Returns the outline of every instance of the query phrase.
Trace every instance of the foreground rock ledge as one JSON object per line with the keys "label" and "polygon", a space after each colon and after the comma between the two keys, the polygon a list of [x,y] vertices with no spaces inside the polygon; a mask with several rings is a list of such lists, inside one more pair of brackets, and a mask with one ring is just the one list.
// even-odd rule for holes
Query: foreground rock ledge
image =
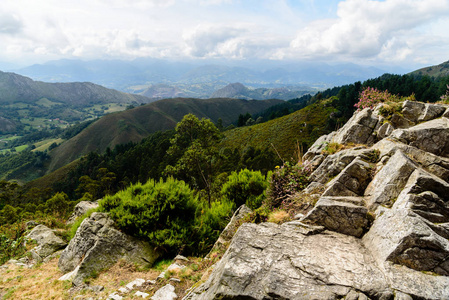
{"label": "foreground rock ledge", "polygon": [[141,241],[125,234],[113,227],[114,221],[105,213],[93,213],[90,217],[85,219],[81,224],[72,240],[62,253],[58,265],[61,271],[65,273],[73,272],[62,277],[63,280],[72,280],[73,285],[79,285],[83,283],[84,279],[110,267],[120,259],[124,259],[134,264],[144,267],[151,266],[161,253],[154,250],[147,242]]}
{"label": "foreground rock ledge", "polygon": [[296,223],[286,223],[280,226],[270,223],[257,224],[244,224],[239,228],[222,260],[218,263],[207,282],[189,294],[183,299],[340,299],[344,297],[354,299],[400,299],[410,299],[407,295],[413,298],[432,299],[449,299],[449,278],[445,276],[434,276],[389,263],[379,264],[372,256],[369,250],[364,247],[360,239],[330,231],[314,234],[306,229],[297,227]]}

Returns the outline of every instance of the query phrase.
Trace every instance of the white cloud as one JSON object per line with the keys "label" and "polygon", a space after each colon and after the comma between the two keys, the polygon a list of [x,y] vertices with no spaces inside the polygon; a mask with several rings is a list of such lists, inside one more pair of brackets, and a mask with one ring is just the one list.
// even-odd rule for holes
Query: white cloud
{"label": "white cloud", "polygon": [[14,35],[19,33],[21,32],[23,28],[23,24],[19,17],[13,14],[0,14],[0,34]]}
{"label": "white cloud", "polygon": [[433,0],[390,0],[382,1],[360,0],[346,0],[339,3],[336,19],[320,20],[313,22],[298,32],[296,37],[291,43],[289,55],[299,57],[327,58],[332,57],[343,59],[365,58],[372,59],[378,57],[386,59],[403,60],[414,53],[408,40],[414,38],[418,34],[417,29],[421,26],[437,19],[447,17],[449,13],[449,1]]}
{"label": "white cloud", "polygon": [[235,59],[256,58],[285,59],[322,59],[381,62],[424,62],[437,63],[447,59],[449,51],[449,0],[350,0],[340,1],[336,10],[338,0],[324,1],[304,0],[76,0],[1,0],[0,16],[0,60],[44,60],[75,57],[86,58],[131,58],[148,56],[157,57],[196,58],[226,58]]}

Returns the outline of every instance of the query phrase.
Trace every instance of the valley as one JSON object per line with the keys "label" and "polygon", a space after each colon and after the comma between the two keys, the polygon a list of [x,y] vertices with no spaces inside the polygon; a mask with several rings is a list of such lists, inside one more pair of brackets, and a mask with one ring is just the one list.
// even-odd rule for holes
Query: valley
{"label": "valley", "polygon": [[[449,76],[385,75],[287,99],[250,100],[258,93],[276,95],[276,90],[251,89],[237,83],[230,84],[207,99],[180,97],[160,100],[109,90],[89,84],[80,86],[81,95],[61,95],[56,87],[13,75],[15,87],[20,80],[27,82],[23,99],[3,101],[0,165],[0,271],[0,297],[28,297],[30,293],[67,299],[75,296],[132,298],[136,295],[155,295],[167,288],[175,295],[201,299],[213,299],[220,289],[226,294],[263,300],[268,285],[243,264],[246,273],[229,277],[223,270],[234,266],[240,257],[250,265],[259,265],[268,279],[271,294],[288,299],[303,291],[293,275],[279,282],[277,269],[285,270],[285,256],[294,258],[287,266],[288,272],[297,272],[296,255],[310,259],[312,266],[324,264],[326,273],[343,272],[346,276],[331,282],[326,279],[307,280],[307,290],[318,288],[318,300],[323,294],[338,297],[402,294],[419,298],[443,298],[447,295],[440,289],[448,283],[444,259],[435,266],[423,255],[414,256],[413,263],[377,245],[405,246],[383,234],[386,225],[397,234],[412,239],[391,218],[415,224],[412,230],[421,230],[428,220],[445,220],[447,214],[443,209],[438,216],[413,207],[405,211],[401,203],[411,203],[418,198],[438,202],[447,188],[447,129]],[[35,289],[28,279],[20,283],[17,276],[36,276],[37,272],[44,272],[52,287],[45,292]],[[426,231],[436,242],[447,234],[443,225],[436,224]],[[381,270],[376,278],[388,278],[360,286],[358,282],[368,280],[371,270]],[[427,136],[443,136],[434,147],[424,141]],[[419,283],[419,289],[396,278],[407,276]],[[269,263],[258,257],[261,248],[274,259]],[[446,254],[444,245],[436,249],[435,260]],[[329,251],[336,252],[341,260],[328,261]],[[325,245],[319,255],[309,253],[319,245]],[[38,236],[53,234],[50,245]],[[239,287],[242,279],[250,283],[251,289]],[[354,271],[358,276],[353,283],[344,283],[352,277]],[[401,172],[408,174],[407,185],[400,177]],[[376,197],[384,201],[379,213]],[[388,200],[379,195],[380,190],[388,192]],[[391,182],[398,188],[383,188]],[[378,267],[392,262],[393,268]],[[26,239],[36,239],[34,243],[22,243]],[[311,268],[316,277],[322,273]],[[286,240],[295,240],[293,247]]]}

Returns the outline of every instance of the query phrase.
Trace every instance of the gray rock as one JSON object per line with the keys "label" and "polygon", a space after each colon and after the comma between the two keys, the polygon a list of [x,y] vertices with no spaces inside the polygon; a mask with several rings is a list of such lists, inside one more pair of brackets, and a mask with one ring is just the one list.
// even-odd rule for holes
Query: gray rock
{"label": "gray rock", "polygon": [[[390,122],[392,126],[394,129],[399,128],[401,128],[402,129],[411,127],[415,125],[415,123],[397,114],[393,114],[390,120]],[[390,133],[391,135],[391,132]]]}
{"label": "gray rock", "polygon": [[134,280],[133,281],[128,283],[128,284],[124,287],[130,291],[136,288],[137,287],[141,287],[145,282],[145,280],[140,278]]}
{"label": "gray rock", "polygon": [[26,237],[36,242],[37,246],[30,251],[33,257],[36,261],[40,262],[47,257],[51,255],[57,251],[68,245],[60,238],[54,234],[53,230],[52,230],[44,225],[39,225],[34,227],[31,231]]}
{"label": "gray rock", "polygon": [[[209,254],[220,249],[226,248],[229,243],[234,235],[237,229],[237,226],[238,222],[252,212],[252,210],[248,207],[246,205],[242,205],[235,211],[230,221],[225,228],[221,233],[218,239],[215,243]],[[207,257],[209,256],[208,254]]]}
{"label": "gray rock", "polygon": [[402,152],[407,154],[407,156],[415,162],[419,164],[422,168],[431,173],[446,181],[449,181],[449,159],[442,157],[436,155],[422,150],[415,147],[404,144],[394,140],[384,139],[373,145],[373,148],[381,151],[381,157],[390,156],[396,152],[397,150],[401,150]]}
{"label": "gray rock", "polygon": [[378,261],[390,261],[420,271],[431,271],[437,274],[449,276],[449,242],[447,238],[449,233],[446,228],[433,223],[435,220],[449,222],[449,213],[445,203],[449,194],[449,184],[436,177],[417,169],[410,177],[404,189],[391,209],[386,211],[376,219],[368,232],[363,238],[366,247],[371,250]]}
{"label": "gray rock", "polygon": [[370,164],[358,158],[357,158],[349,164],[346,168],[341,171],[339,175],[330,181],[327,185],[327,189],[324,191],[323,196],[362,196],[365,190],[371,179],[371,172],[372,168]]}
{"label": "gray rock", "polygon": [[382,139],[389,136],[393,131],[395,129],[391,124],[387,122],[380,126],[377,132],[378,139]]}
{"label": "gray rock", "polygon": [[121,300],[124,298],[115,292],[114,293],[110,294],[107,299],[116,300]]}
{"label": "gray rock", "polygon": [[366,157],[366,155],[370,150],[362,148],[357,148],[353,149],[347,149],[328,156],[326,158],[315,170],[310,176],[311,181],[320,183],[325,184],[329,181],[329,179],[337,175],[348,165],[357,157]]}
{"label": "gray rock", "polygon": [[138,240],[123,233],[112,227],[113,223],[112,219],[105,213],[94,213],[82,222],[75,235],[61,255],[58,265],[61,271],[65,273],[74,271],[78,266],[78,270],[73,275],[73,284],[78,285],[82,284],[84,279],[95,273],[108,268],[122,258],[134,264],[142,266],[151,266],[160,255],[160,252],[154,250],[148,243]]}
{"label": "gray rock", "polygon": [[73,224],[76,220],[77,219],[82,216],[86,213],[91,209],[94,209],[98,207],[99,206],[98,202],[85,201],[81,201],[76,205],[72,214],[69,218],[66,224],[71,225],[69,224]]}
{"label": "gray rock", "polygon": [[443,117],[448,118],[449,118],[449,109],[448,107],[444,113],[443,112]]}
{"label": "gray rock", "polygon": [[431,104],[427,103],[424,110],[418,118],[418,122],[424,121],[428,121],[439,117],[442,116],[446,109],[446,107],[442,105],[435,104]]}
{"label": "gray rock", "polygon": [[368,186],[365,192],[365,195],[367,199],[367,205],[369,209],[373,211],[380,205],[391,206],[405,185],[410,175],[417,167],[412,161],[399,150],[397,150],[382,169],[376,174]]}
{"label": "gray rock", "polygon": [[137,297],[140,297],[145,299],[145,298],[149,297],[149,294],[147,293],[142,292],[138,291],[135,293],[136,298]]}
{"label": "gray rock", "polygon": [[368,227],[369,222],[367,216],[368,211],[366,207],[343,201],[345,197],[339,198],[325,197],[321,197],[314,208],[300,221],[303,222],[309,222],[313,224],[321,225],[330,230],[353,236],[360,237]]}
{"label": "gray rock", "polygon": [[422,123],[407,129],[397,129],[389,136],[401,142],[420,149],[440,156],[449,157],[449,120],[445,118],[441,118]]}
{"label": "gray rock", "polygon": [[406,100],[408,101],[404,101],[403,106],[402,113],[404,117],[413,122],[417,122],[419,118],[425,109],[425,104],[421,102],[411,101]]}
{"label": "gray rock", "polygon": [[395,289],[414,298],[431,299],[445,299],[449,297],[449,278],[444,276],[434,276],[388,264],[378,265],[372,255],[357,238],[332,232],[313,235],[303,235],[292,225],[259,224],[243,224],[238,231],[224,256],[214,269],[206,282],[187,295],[184,299],[261,299],[340,299],[348,296],[354,296],[354,289],[359,295],[360,299],[392,299]]}
{"label": "gray rock", "polygon": [[168,284],[166,285],[157,291],[155,293],[150,299],[155,300],[173,300],[177,298],[177,296],[175,292],[175,287],[170,284]]}
{"label": "gray rock", "polygon": [[374,137],[373,133],[378,123],[378,117],[374,115],[372,109],[366,108],[361,111],[354,114],[351,118],[336,134],[333,140],[334,142],[342,144],[354,143],[357,144],[372,144],[374,141]]}

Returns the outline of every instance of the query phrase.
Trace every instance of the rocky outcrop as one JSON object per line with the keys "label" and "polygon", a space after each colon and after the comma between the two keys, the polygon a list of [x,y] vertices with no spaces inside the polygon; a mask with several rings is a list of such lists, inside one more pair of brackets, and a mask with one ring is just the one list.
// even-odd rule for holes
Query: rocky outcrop
{"label": "rocky outcrop", "polygon": [[30,250],[31,255],[32,259],[38,262],[42,262],[46,258],[50,256],[54,253],[64,248],[68,244],[59,237],[55,235],[54,231],[44,225],[38,225],[34,227],[26,237],[31,240],[37,243],[37,246]]}
{"label": "rocky outcrop", "polygon": [[449,278],[444,276],[431,276],[417,271],[405,269],[396,265],[378,265],[372,253],[365,247],[360,239],[329,231],[318,234],[303,233],[294,225],[287,223],[280,226],[268,222],[260,225],[246,224],[241,226],[224,256],[215,268],[206,283],[185,298],[190,299],[334,299],[339,299],[358,296],[350,299],[393,299],[398,292],[418,298],[427,299],[445,299],[449,294]]}
{"label": "rocky outcrop", "polygon": [[73,224],[77,219],[87,213],[89,210],[97,208],[99,206],[98,201],[93,202],[91,201],[81,201],[76,205],[72,214],[69,218],[66,224],[69,225]]}
{"label": "rocky outcrop", "polygon": [[110,267],[120,259],[124,259],[130,262],[144,267],[152,265],[156,259],[160,256],[159,252],[154,250],[148,243],[138,240],[119,231],[113,227],[113,221],[106,213],[93,213],[90,217],[85,219],[81,224],[74,237],[70,242],[66,249],[62,252],[58,265],[61,271],[67,273],[61,280],[70,280],[76,285],[82,284],[84,279],[92,275]]}
{"label": "rocky outcrop", "polygon": [[225,228],[221,233],[210,252],[211,253],[219,250],[224,249],[228,246],[238,227],[238,223],[246,216],[252,212],[252,210],[244,204],[238,208],[234,213],[230,221]]}
{"label": "rocky outcrop", "polygon": [[[297,220],[279,225],[264,223],[259,225],[245,224],[239,228],[222,260],[217,264],[208,280],[189,294],[186,299],[449,299],[449,106],[405,101],[401,113],[396,112],[388,118],[381,116],[379,107],[358,112],[340,130],[319,138],[304,156],[307,166],[313,171],[310,177],[313,182],[302,193],[313,191],[315,197],[319,198],[314,208]],[[345,145],[344,150],[327,156],[324,150],[329,143],[341,143]]]}

